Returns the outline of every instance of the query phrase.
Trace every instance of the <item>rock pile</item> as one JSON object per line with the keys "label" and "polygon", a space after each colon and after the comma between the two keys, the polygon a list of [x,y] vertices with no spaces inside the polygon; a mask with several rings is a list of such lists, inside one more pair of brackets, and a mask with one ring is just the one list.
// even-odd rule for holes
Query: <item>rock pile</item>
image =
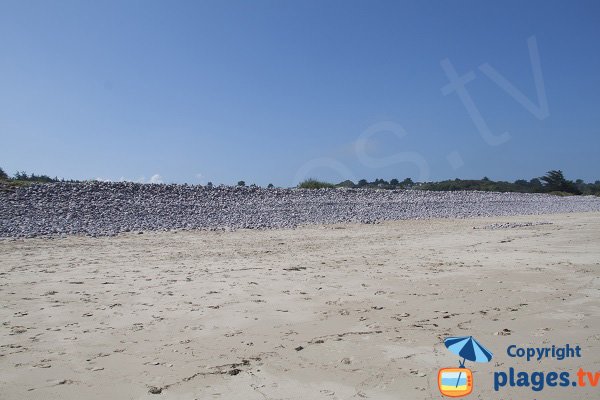
{"label": "rock pile", "polygon": [[346,222],[374,223],[385,220],[432,218],[457,218],[594,211],[600,211],[600,198],[588,196],[562,197],[540,194],[473,192],[432,192],[412,190],[328,189],[312,190],[290,189],[267,189],[255,187],[211,187],[180,185],[93,182],[89,183],[60,183],[28,186],[11,191],[0,191],[0,237],[29,237],[70,234],[104,236],[133,231],[187,229],[290,228],[305,224],[324,224]]}
{"label": "rock pile", "polygon": [[495,223],[483,226],[484,227],[474,227],[474,229],[487,229],[491,230],[504,229],[509,229],[525,227],[529,227],[542,225],[546,225],[553,224],[550,222],[506,222],[502,223]]}

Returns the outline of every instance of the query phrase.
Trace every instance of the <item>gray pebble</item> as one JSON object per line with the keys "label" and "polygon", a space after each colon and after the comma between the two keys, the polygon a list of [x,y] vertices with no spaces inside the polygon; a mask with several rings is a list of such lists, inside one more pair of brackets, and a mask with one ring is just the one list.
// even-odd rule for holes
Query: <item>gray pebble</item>
{"label": "gray pebble", "polygon": [[[542,194],[475,192],[433,192],[414,190],[332,189],[307,190],[301,189],[267,189],[252,187],[207,186],[95,182],[81,183],[60,183],[31,185],[11,191],[0,191],[0,238],[58,237],[67,235],[110,236],[127,232],[135,232],[196,229],[226,231],[244,228],[251,229],[293,228],[301,225],[355,222],[369,224],[390,220],[446,218],[495,217],[516,215],[600,211],[600,198],[592,196],[574,196],[564,197]],[[500,224],[486,229],[513,227],[517,225]]]}

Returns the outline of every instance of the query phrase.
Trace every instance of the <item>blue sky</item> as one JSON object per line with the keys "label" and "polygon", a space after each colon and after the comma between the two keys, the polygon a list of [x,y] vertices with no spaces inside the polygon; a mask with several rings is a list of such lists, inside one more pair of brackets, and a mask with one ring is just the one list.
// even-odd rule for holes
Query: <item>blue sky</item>
{"label": "blue sky", "polygon": [[[289,186],[308,176],[329,180],[422,177],[432,180],[487,177],[510,180],[539,176],[551,169],[562,169],[569,179],[600,180],[600,3],[593,1],[505,1],[501,2],[461,1],[58,1],[0,0],[0,166],[10,173],[20,170],[76,179],[99,178],[173,182],[231,184],[241,179],[249,183]],[[464,87],[492,135],[509,132],[509,139],[497,144],[486,140],[471,111],[455,90],[444,95],[441,89],[450,82],[441,62],[447,59],[459,76],[472,78]],[[489,77],[481,68],[485,63],[509,82],[513,92]],[[539,109],[524,106],[516,100],[514,88]]]}

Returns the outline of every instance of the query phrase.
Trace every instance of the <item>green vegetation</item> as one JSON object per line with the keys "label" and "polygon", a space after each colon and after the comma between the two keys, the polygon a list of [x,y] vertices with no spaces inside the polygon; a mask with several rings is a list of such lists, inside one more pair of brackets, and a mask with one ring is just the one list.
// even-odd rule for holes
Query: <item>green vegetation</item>
{"label": "green vegetation", "polygon": [[539,179],[545,183],[545,189],[552,192],[563,192],[575,194],[581,194],[582,192],[578,188],[574,182],[566,180],[563,175],[562,171],[558,170],[553,170],[549,172],[544,176]]}
{"label": "green vegetation", "polygon": [[46,175],[36,175],[35,173],[29,174],[24,171],[17,171],[14,177],[14,180],[21,181],[32,182],[45,183],[58,182],[60,181],[57,177],[53,178]]}
{"label": "green vegetation", "polygon": [[298,185],[298,188],[307,189],[314,189],[329,188],[333,188],[336,186],[332,184],[325,182],[310,178],[305,180]]}
{"label": "green vegetation", "polygon": [[529,180],[520,179],[513,182],[495,181],[485,178],[478,180],[461,180],[459,179],[436,182],[426,183],[419,185],[418,189],[438,191],[475,190],[482,191],[534,193],[548,193],[558,195],[600,195],[600,180],[593,183],[586,183],[580,179],[576,180],[575,182],[565,179],[561,170],[552,170],[542,177]]}
{"label": "green vegetation", "polygon": [[345,188],[396,189],[407,189],[441,191],[479,191],[500,192],[545,193],[564,196],[571,195],[600,195],[600,180],[593,183],[586,183],[580,179],[573,181],[567,180],[561,170],[553,170],[541,177],[528,180],[520,179],[513,182],[501,181],[494,181],[487,177],[477,180],[467,180],[459,179],[434,182],[414,183],[410,177],[401,181],[395,178],[388,181],[379,178],[370,182],[365,179],[359,180],[356,184],[350,180],[346,180],[335,185],[313,179],[302,182],[298,187],[309,188],[324,188],[328,187]]}
{"label": "green vegetation", "polygon": [[0,167],[0,184],[5,188],[13,188],[17,187],[26,186],[38,183],[68,182],[79,182],[73,180],[65,181],[64,179],[52,178],[47,175],[37,175],[34,173],[29,174],[24,171],[17,171],[13,177],[8,176],[4,170]]}
{"label": "green vegetation", "polygon": [[435,191],[479,191],[502,192],[513,192],[530,193],[541,192],[544,186],[530,185],[528,181],[522,180],[518,183],[513,183],[502,181],[492,181],[488,179],[474,180],[466,180],[457,179],[445,181],[425,183],[419,186],[419,189]]}
{"label": "green vegetation", "polygon": [[361,188],[384,189],[405,189],[413,187],[415,184],[411,178],[407,178],[401,181],[395,178],[391,179],[389,182],[383,179],[378,178],[371,182],[369,182],[365,179],[361,179],[356,184],[350,180],[346,180],[335,185],[333,185],[334,187],[355,188]]}
{"label": "green vegetation", "polygon": [[298,186],[298,188],[312,189],[329,188],[360,188],[383,189],[398,189],[409,188],[415,185],[413,181],[409,178],[404,179],[401,183],[398,179],[393,179],[388,182],[383,179],[376,179],[372,182],[362,179],[356,184],[350,180],[346,180],[337,184],[334,184],[311,178],[301,182]]}
{"label": "green vegetation", "polygon": [[[409,177],[401,181],[395,177],[388,181],[378,178],[371,182],[361,178],[357,183],[347,180],[334,184],[311,178],[300,183],[297,188],[310,189],[333,188],[351,188],[384,189],[390,190],[399,189],[427,190],[436,191],[479,191],[502,192],[537,193],[547,193],[561,196],[578,195],[593,195],[600,196],[600,179],[592,183],[587,183],[580,179],[573,181],[567,180],[561,170],[551,170],[541,177],[528,180],[518,179],[513,182],[501,181],[494,181],[486,177],[476,180],[468,180],[458,179],[435,182],[415,182]],[[11,177],[0,167],[0,186],[6,189],[38,183],[69,182],[75,183],[80,181],[52,178],[47,175],[38,175],[34,173],[29,174],[24,171],[18,171]],[[236,184],[240,186],[246,186],[245,181],[241,180]],[[269,184],[267,188],[274,188],[274,184]],[[212,181],[206,185],[212,187]]]}

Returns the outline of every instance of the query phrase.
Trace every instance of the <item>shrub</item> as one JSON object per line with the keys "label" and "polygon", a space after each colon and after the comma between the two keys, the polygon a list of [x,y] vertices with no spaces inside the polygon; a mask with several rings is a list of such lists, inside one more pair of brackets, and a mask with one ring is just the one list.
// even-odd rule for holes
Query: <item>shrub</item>
{"label": "shrub", "polygon": [[355,186],[354,182],[350,180],[346,180],[342,182],[341,182],[335,186],[341,187],[348,188],[354,188]]}
{"label": "shrub", "polygon": [[402,186],[411,186],[415,184],[411,178],[406,178],[401,182]]}
{"label": "shrub", "polygon": [[330,183],[325,182],[310,178],[305,180],[298,185],[298,188],[307,189],[313,189],[330,188],[334,188],[334,185]]}

